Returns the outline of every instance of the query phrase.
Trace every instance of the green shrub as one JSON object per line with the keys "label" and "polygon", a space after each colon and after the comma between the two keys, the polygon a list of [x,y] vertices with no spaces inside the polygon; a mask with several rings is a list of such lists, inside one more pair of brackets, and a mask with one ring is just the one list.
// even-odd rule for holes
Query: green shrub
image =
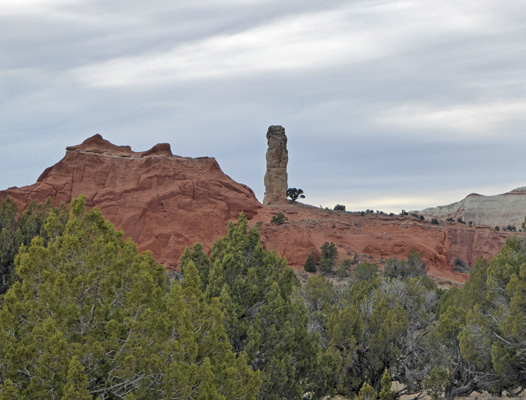
{"label": "green shrub", "polygon": [[279,225],[283,224],[288,221],[288,218],[282,213],[280,212],[278,213],[272,217],[271,222],[273,224]]}
{"label": "green shrub", "polygon": [[304,270],[307,272],[311,273],[315,273],[317,269],[316,268],[316,264],[314,258],[312,254],[310,254],[307,258],[307,259],[304,265]]}
{"label": "green shrub", "polygon": [[377,265],[373,263],[369,263],[365,262],[361,264],[360,264],[355,268],[354,273],[353,275],[356,280],[361,281],[368,281],[370,280],[377,275],[378,269]]}
{"label": "green shrub", "polygon": [[338,251],[336,246],[333,242],[329,243],[330,242],[325,242],[321,247],[320,270],[325,273],[331,272],[336,260],[338,257]]}
{"label": "green shrub", "polygon": [[346,206],[341,204],[337,204],[334,206],[334,210],[337,211],[344,211],[345,213],[346,209]]}

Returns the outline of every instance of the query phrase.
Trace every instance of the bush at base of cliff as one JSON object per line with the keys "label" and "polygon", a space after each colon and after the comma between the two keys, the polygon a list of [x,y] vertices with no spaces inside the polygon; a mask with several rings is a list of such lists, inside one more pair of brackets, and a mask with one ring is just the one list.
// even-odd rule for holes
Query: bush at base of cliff
{"label": "bush at base of cliff", "polygon": [[306,261],[304,265],[304,269],[306,272],[315,273],[317,269],[316,268],[316,264],[313,256],[312,254],[308,256]]}

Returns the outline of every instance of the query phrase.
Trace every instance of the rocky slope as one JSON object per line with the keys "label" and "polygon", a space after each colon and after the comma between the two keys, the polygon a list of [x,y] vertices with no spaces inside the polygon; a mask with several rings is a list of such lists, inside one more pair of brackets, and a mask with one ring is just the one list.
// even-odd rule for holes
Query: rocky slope
{"label": "rocky slope", "polygon": [[[381,265],[382,261],[392,257],[406,258],[411,249],[422,251],[429,267],[429,273],[444,281],[464,283],[468,276],[453,270],[453,264],[457,256],[472,266],[479,256],[490,257],[498,251],[509,234],[482,227],[473,227],[457,223],[443,223],[435,225],[411,216],[393,216],[330,211],[306,205],[283,203],[266,207],[259,203],[251,189],[234,181],[223,172],[214,158],[188,158],[173,155],[168,144],[160,144],[145,152],[134,152],[127,146],[116,146],[96,135],[77,146],[68,147],[64,158],[55,165],[45,170],[35,184],[19,188],[14,187],[0,192],[0,201],[10,195],[23,210],[32,200],[44,201],[49,195],[57,205],[62,201],[69,203],[75,196],[86,195],[88,207],[97,206],[104,216],[133,239],[141,250],[150,249],[158,261],[168,268],[176,267],[180,256],[185,247],[199,241],[208,249],[216,239],[225,234],[229,220],[235,220],[242,211],[248,216],[250,226],[257,226],[266,247],[287,258],[289,265],[301,271],[309,253],[319,257],[320,246],[326,241],[333,242],[338,246],[340,260],[357,257],[362,260],[373,260]],[[282,225],[270,224],[271,216],[282,211],[288,218],[288,222]]]}
{"label": "rocky slope", "polygon": [[[291,204],[259,209],[252,222],[258,225],[265,245],[286,257],[289,264],[301,270],[308,255],[313,253],[318,259],[321,245],[326,241],[332,241],[337,245],[340,261],[346,258],[353,259],[356,254],[360,260],[375,262],[382,266],[382,262],[390,258],[406,259],[411,248],[421,252],[429,267],[428,273],[444,283],[464,283],[469,276],[454,270],[454,261],[458,258],[472,267],[479,257],[491,258],[502,246],[511,233],[498,232],[488,227],[474,227],[454,222],[447,222],[436,225],[410,215],[402,216],[390,216],[383,214],[366,214],[324,210],[300,204]],[[289,220],[285,225],[275,225],[268,222],[273,212],[283,212]]]}
{"label": "rocky slope", "polygon": [[502,228],[510,225],[516,227],[517,230],[521,229],[526,215],[526,187],[521,187],[510,192],[503,194],[491,196],[485,196],[477,194],[471,194],[462,200],[458,202],[448,205],[431,208],[427,208],[417,213],[428,218],[436,217],[434,218],[445,220],[449,218],[456,220],[460,218],[467,223],[471,223],[478,226],[483,225],[493,227],[498,226]]}

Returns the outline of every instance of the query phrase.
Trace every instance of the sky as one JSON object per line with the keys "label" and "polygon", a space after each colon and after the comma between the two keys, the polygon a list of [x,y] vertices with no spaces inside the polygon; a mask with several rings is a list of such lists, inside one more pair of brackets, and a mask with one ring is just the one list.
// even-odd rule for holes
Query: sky
{"label": "sky", "polygon": [[263,201],[267,128],[271,125],[284,125],[288,139],[288,185],[305,190],[305,203],[329,208],[343,203],[349,211],[370,209],[397,212],[453,203],[474,192],[487,195],[500,194],[526,184],[526,0],[356,0],[350,1],[278,0],[0,0],[0,189],[33,184],[44,169],[60,161],[66,149],[97,133],[117,145],[130,145],[134,151],[145,151],[157,143],[170,142],[174,154],[191,157],[214,156],[227,176],[252,188],[259,200]]}

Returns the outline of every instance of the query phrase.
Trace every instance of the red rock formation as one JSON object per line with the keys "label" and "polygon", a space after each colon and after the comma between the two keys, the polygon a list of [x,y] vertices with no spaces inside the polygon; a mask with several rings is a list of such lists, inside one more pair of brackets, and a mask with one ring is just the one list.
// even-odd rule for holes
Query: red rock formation
{"label": "red rock formation", "polygon": [[95,135],[77,146],[68,147],[65,157],[55,165],[45,170],[34,185],[18,188],[11,188],[0,193],[0,200],[10,195],[23,210],[31,200],[44,201],[49,195],[56,204],[62,201],[68,203],[77,196],[85,195],[88,207],[97,206],[106,218],[132,238],[137,243],[140,250],[150,249],[158,261],[169,267],[176,264],[184,248],[199,240],[207,247],[226,232],[226,225],[229,220],[236,219],[242,210],[251,219],[261,206],[251,189],[234,181],[222,172],[215,158],[187,158],[172,155],[169,144],[159,144],[145,152],[133,152],[129,146],[115,146],[99,135]]}
{"label": "red rock formation", "polygon": [[[429,273],[444,281],[464,283],[468,277],[453,270],[454,259],[458,256],[472,266],[479,256],[490,257],[500,249],[509,234],[487,228],[477,228],[457,223],[432,224],[410,216],[397,216],[336,212],[305,205],[285,203],[273,206],[261,206],[249,187],[237,183],[223,173],[214,158],[188,158],[172,155],[170,144],[159,144],[144,152],[133,152],[129,146],[116,146],[96,135],[77,146],[68,147],[65,157],[55,165],[45,170],[35,184],[20,188],[11,188],[0,192],[0,201],[10,195],[23,210],[32,200],[44,201],[49,195],[57,205],[61,201],[68,203],[77,196],[85,195],[88,207],[97,206],[106,218],[132,238],[138,244],[139,250],[151,250],[158,261],[170,268],[176,266],[183,249],[199,240],[207,250],[216,239],[224,235],[229,220],[236,220],[241,210],[248,216],[251,225],[258,224],[264,245],[287,259],[289,265],[302,272],[307,255],[312,254],[319,258],[319,250],[324,241],[334,242],[338,247],[340,259],[351,258],[356,254],[363,260],[378,262],[393,257],[406,258],[411,248],[423,252],[429,267]],[[290,221],[282,226],[269,223],[275,212],[284,212]]]}
{"label": "red rock formation", "polygon": [[[487,227],[472,227],[455,222],[435,225],[428,221],[422,221],[412,216],[391,216],[379,214],[366,214],[331,211],[299,204],[261,208],[251,223],[258,224],[265,246],[276,251],[287,259],[288,264],[301,271],[308,255],[312,254],[319,260],[321,246],[325,241],[333,242],[337,245],[340,261],[346,258],[353,259],[356,253],[361,260],[378,263],[382,267],[382,261],[395,257],[406,259],[410,250],[415,249],[423,254],[423,258],[429,266],[428,273],[445,283],[464,283],[469,276],[454,270],[454,260],[458,257],[473,266],[479,257],[490,258],[499,251],[509,234],[499,232]],[[282,212],[288,217],[288,223],[281,225],[269,224],[272,214]]]}

